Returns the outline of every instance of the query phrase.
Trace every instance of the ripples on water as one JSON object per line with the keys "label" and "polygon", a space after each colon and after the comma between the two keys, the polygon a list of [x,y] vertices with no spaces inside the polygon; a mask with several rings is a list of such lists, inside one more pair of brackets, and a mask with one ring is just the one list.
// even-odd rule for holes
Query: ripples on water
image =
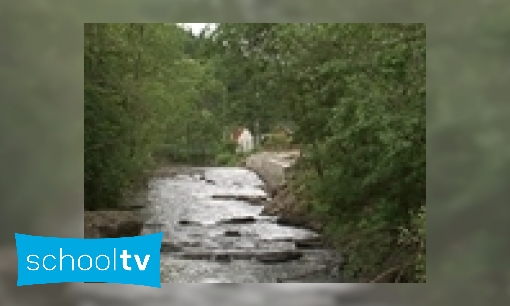
{"label": "ripples on water", "polygon": [[[155,179],[150,183],[149,197],[150,203],[148,210],[150,217],[145,230],[147,232],[163,230],[165,240],[184,248],[180,253],[161,253],[161,272],[162,282],[169,283],[275,283],[279,279],[302,275],[312,271],[325,270],[325,262],[333,256],[330,251],[316,250],[307,252],[301,259],[275,264],[261,263],[254,259],[233,257],[229,262],[218,260],[215,254],[250,254],[258,252],[269,252],[296,249],[291,239],[300,239],[317,236],[312,232],[307,230],[277,225],[274,217],[260,216],[263,208],[240,200],[224,200],[212,199],[214,195],[233,196],[268,197],[263,188],[263,183],[255,173],[243,168],[193,168],[172,177]],[[217,224],[222,221],[237,217],[254,217],[257,221],[247,224]],[[210,254],[209,258],[198,260],[182,259],[182,254],[197,253]],[[226,237],[226,231],[233,233],[233,237]],[[185,221],[188,225],[180,225],[179,221]]]}

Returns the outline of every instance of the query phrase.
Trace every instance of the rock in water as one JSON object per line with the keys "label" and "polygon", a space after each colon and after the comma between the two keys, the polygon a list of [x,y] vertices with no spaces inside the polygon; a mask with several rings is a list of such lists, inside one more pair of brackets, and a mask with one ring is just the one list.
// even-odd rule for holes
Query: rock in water
{"label": "rock in water", "polygon": [[303,239],[299,240],[296,240],[295,243],[296,248],[301,249],[319,249],[324,247],[324,242],[318,237],[314,237],[312,238]]}
{"label": "rock in water", "polygon": [[256,218],[252,216],[248,216],[246,217],[236,217],[229,219],[220,221],[219,223],[222,224],[249,224],[254,223],[256,222]]}
{"label": "rock in water", "polygon": [[200,225],[200,223],[195,221],[187,220],[181,220],[177,223],[179,223],[179,225],[185,226]]}
{"label": "rock in water", "polygon": [[265,263],[279,263],[291,261],[295,260],[299,260],[303,255],[303,253],[298,251],[283,251],[279,252],[269,253],[264,253],[259,255],[256,257],[258,261]]}
{"label": "rock in water", "polygon": [[238,231],[230,230],[226,231],[225,231],[224,235],[227,237],[240,237],[241,235],[242,234]]}

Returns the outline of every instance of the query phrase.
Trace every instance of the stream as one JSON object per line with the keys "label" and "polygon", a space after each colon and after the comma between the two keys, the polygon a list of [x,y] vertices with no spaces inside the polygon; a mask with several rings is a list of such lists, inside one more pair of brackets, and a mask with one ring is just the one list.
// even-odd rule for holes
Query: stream
{"label": "stream", "polygon": [[202,168],[184,168],[175,173],[159,176],[151,181],[149,187],[149,203],[146,208],[147,220],[142,234],[146,234],[163,231],[164,235],[161,252],[161,283],[274,283],[281,282],[324,283],[340,282],[334,270],[331,269],[331,263],[339,258],[338,253],[313,245],[319,235],[306,229],[278,225],[276,217],[261,215],[264,202],[270,200],[264,189],[264,184],[254,172],[243,168],[231,167],[206,167]]}

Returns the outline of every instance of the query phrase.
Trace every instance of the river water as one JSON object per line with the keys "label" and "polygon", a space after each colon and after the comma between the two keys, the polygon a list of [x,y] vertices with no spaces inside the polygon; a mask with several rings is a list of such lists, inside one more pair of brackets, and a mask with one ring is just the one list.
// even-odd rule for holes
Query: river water
{"label": "river water", "polygon": [[309,247],[303,250],[295,246],[297,241],[312,240],[319,235],[311,231],[304,229],[278,225],[275,217],[261,215],[264,200],[269,200],[262,182],[256,174],[244,168],[208,167],[204,168],[185,168],[171,174],[158,176],[151,181],[149,191],[148,219],[145,225],[144,234],[163,231],[164,235],[161,257],[161,283],[269,283],[286,282],[329,283],[338,282],[338,278],[331,270],[331,262],[336,261],[339,255],[331,250]]}

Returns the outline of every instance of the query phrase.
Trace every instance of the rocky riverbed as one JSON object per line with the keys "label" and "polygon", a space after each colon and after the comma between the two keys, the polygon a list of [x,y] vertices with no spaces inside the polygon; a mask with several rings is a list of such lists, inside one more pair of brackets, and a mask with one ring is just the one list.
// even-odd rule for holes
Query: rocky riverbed
{"label": "rocky riverbed", "polygon": [[319,234],[306,229],[279,224],[277,217],[263,214],[264,207],[271,199],[265,190],[263,181],[252,171],[242,168],[189,168],[183,173],[170,172],[168,176],[160,175],[151,181],[147,211],[149,218],[145,223],[143,233],[164,232],[161,263],[162,271],[162,282],[179,283],[257,283],[298,282],[301,278],[309,282],[314,282],[310,275],[319,282],[333,282],[338,280],[331,273],[332,264],[339,260],[339,255],[335,252],[323,248]]}
{"label": "rocky riverbed", "polygon": [[291,282],[324,283],[340,282],[335,268],[340,260],[340,254],[325,247],[318,233],[291,223],[287,220],[276,216],[267,187],[255,172],[244,168],[232,167],[206,167],[202,168],[176,168],[160,169],[150,182],[148,192],[131,207],[127,207],[123,210],[91,212],[85,212],[85,237],[121,237],[163,232],[164,236],[161,251],[161,275],[163,283],[266,283]]}

